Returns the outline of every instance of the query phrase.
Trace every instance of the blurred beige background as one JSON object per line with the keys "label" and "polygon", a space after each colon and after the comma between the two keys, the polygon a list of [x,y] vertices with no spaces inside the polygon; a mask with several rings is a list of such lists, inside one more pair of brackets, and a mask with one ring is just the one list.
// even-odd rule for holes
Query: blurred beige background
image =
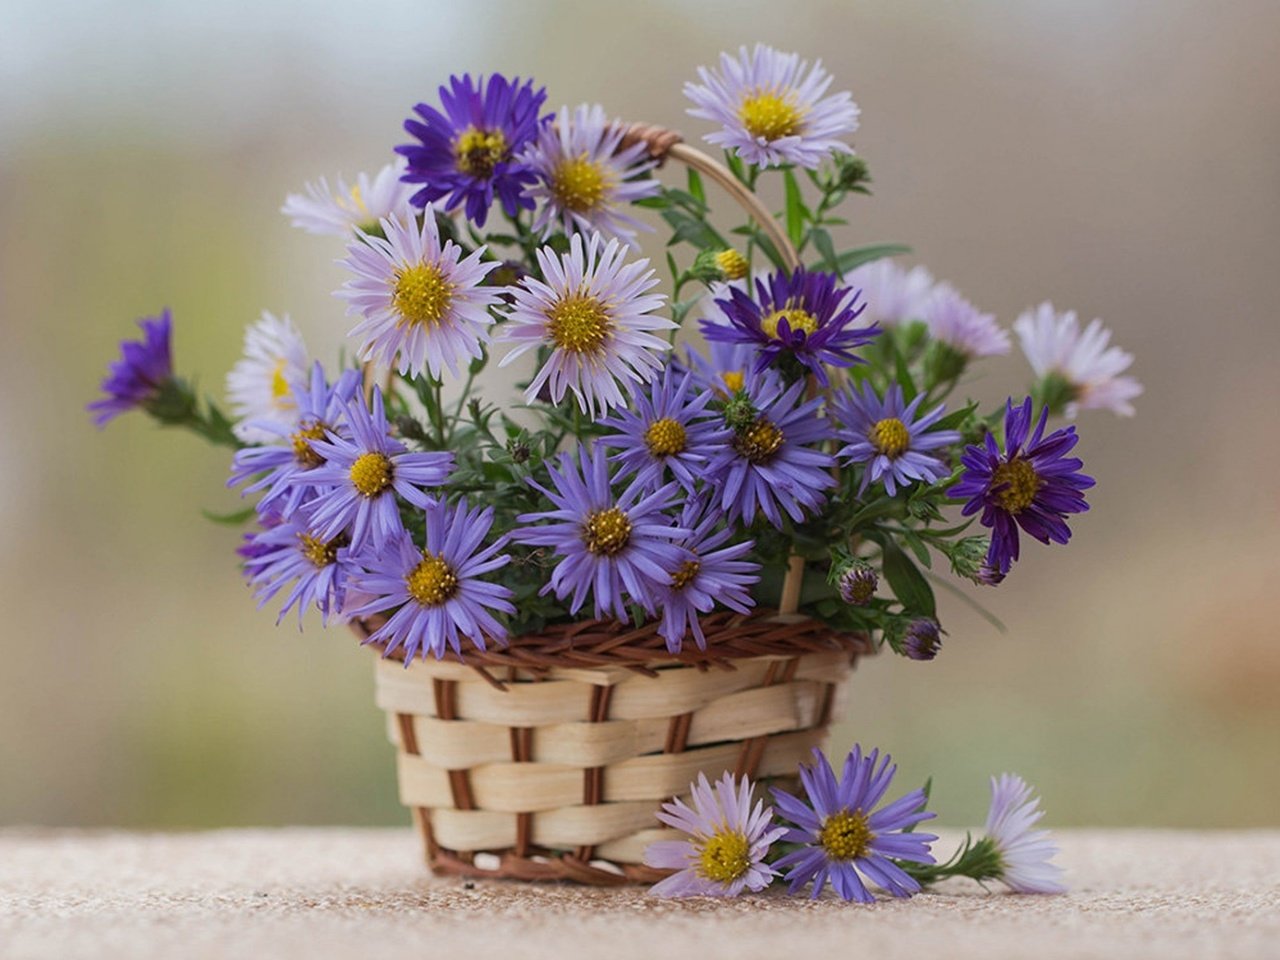
{"label": "blurred beige background", "polygon": [[[0,596],[0,822],[177,826],[285,823],[399,823],[391,754],[371,698],[371,663],[346,632],[273,625],[274,611],[255,611],[231,555],[239,534],[203,521],[198,508],[234,509],[223,454],[129,417],[97,433],[82,409],[137,315],[174,308],[178,365],[217,393],[247,324],[264,308],[293,313],[319,355],[334,357],[344,330],[334,243],[291,230],[276,208],[309,177],[376,168],[402,138],[400,121],[452,71],[534,74],[557,105],[597,99],[618,115],[704,131],[685,116],[680,84],[722,49],[761,39],[823,59],[864,108],[856,146],[871,164],[876,195],[852,206],[849,241],[908,241],[927,265],[1007,323],[1041,298],[1108,320],[1147,388],[1134,421],[1087,415],[1080,450],[1100,484],[1069,548],[1031,549],[1007,586],[981,595],[1010,627],[1005,636],[946,598],[947,647],[932,665],[879,657],[860,670],[837,742],[876,744],[893,751],[909,780],[936,775],[935,806],[950,825],[981,820],[988,773],[1016,769],[1042,788],[1053,824],[1276,825],[1280,774],[1279,521],[1277,243],[1280,239],[1280,5],[1270,2],[1066,2],[650,3],[169,3],[0,0]],[[990,402],[1023,387],[1028,373],[1019,356],[991,365],[973,391]]]}

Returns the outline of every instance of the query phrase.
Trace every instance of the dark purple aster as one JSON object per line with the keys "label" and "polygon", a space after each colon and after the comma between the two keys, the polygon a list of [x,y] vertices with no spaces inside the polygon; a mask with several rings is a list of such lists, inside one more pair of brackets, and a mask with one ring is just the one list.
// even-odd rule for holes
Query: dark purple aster
{"label": "dark purple aster", "polygon": [[799,380],[784,392],[779,377],[764,378],[752,399],[757,416],[733,434],[707,466],[707,478],[720,505],[731,519],[752,523],[759,509],[775,527],[782,528],[782,509],[797,523],[804,520],[805,511],[817,512],[825,501],[824,491],[836,483],[828,471],[835,461],[831,456],[808,445],[829,439],[829,425],[819,414],[821,397],[796,405],[806,384]]}
{"label": "dark purple aster", "polygon": [[343,405],[343,413],[350,432],[350,438],[330,431],[327,440],[313,440],[310,445],[326,462],[313,470],[295,475],[292,482],[313,487],[318,491],[312,503],[311,525],[317,536],[327,541],[347,533],[353,553],[359,554],[368,541],[378,550],[403,529],[396,496],[415,506],[425,509],[431,499],[420,488],[440,486],[447,478],[454,463],[451,452],[410,453],[389,432],[380,389],[374,387],[371,410],[359,395]]}
{"label": "dark purple aster", "polygon": [[313,605],[320,611],[325,622],[340,613],[347,581],[351,574],[358,569],[351,561],[346,550],[347,538],[342,535],[330,540],[313,535],[301,514],[294,518],[253,535],[252,549],[264,551],[245,565],[260,608],[281,592],[288,589],[277,623],[296,605],[300,629],[305,611]]}
{"label": "dark purple aster", "polygon": [[986,435],[984,445],[969,445],[961,458],[965,471],[958,483],[947,490],[951,497],[968,499],[961,512],[967,516],[982,510],[980,522],[993,531],[986,563],[993,577],[1006,574],[1019,556],[1019,528],[1043,543],[1067,543],[1071,535],[1065,516],[1089,509],[1082,492],[1096,485],[1094,479],[1080,472],[1082,460],[1065,456],[1079,442],[1073,425],[1043,437],[1049,409],[1044,408],[1032,432],[1032,401],[1029,397],[1016,409],[1010,399],[1006,405],[1004,453],[991,434]]}
{"label": "dark purple aster", "polygon": [[935,816],[925,810],[926,796],[918,788],[875,812],[897,769],[886,754],[881,762],[877,749],[864,757],[857,745],[845,760],[842,777],[838,780],[825,756],[815,747],[813,765],[799,767],[807,803],[780,789],[772,789],[780,817],[794,824],[782,841],[805,845],[775,861],[774,866],[783,871],[793,895],[812,881],[811,897],[818,898],[828,880],[842,899],[873,903],[874,898],[863,882],[863,877],[895,897],[909,897],[920,890],[920,884],[894,863],[893,859],[928,864],[935,862],[929,848],[937,836],[903,831]]}
{"label": "dark purple aster", "polygon": [[880,332],[877,326],[860,327],[854,325],[866,305],[858,303],[859,291],[848,287],[837,287],[835,275],[798,269],[791,274],[776,272],[756,281],[756,296],[732,286],[727,288],[727,297],[715,300],[728,324],[705,318],[700,323],[704,336],[710,341],[754,344],[759,351],[756,366],[758,371],[777,363],[781,356],[792,354],[826,387],[829,381],[823,366],[848,367],[863,361],[852,353],[855,349],[868,343]]}
{"label": "dark purple aster", "polygon": [[101,427],[118,415],[143,406],[158,396],[163,386],[173,379],[171,352],[171,314],[166,307],[158,317],[142,318],[138,322],[144,334],[141,341],[121,341],[121,359],[112,364],[100,387],[107,396],[88,405],[87,409],[93,414],[95,425]]}
{"label": "dark purple aster", "polygon": [[692,556],[673,542],[693,532],[674,524],[662,511],[669,506],[679,486],[673,482],[650,492],[635,478],[620,496],[613,496],[605,453],[599,445],[591,455],[579,446],[577,462],[568,453],[560,456],[557,467],[549,467],[553,490],[528,481],[551,501],[556,509],[523,514],[516,519],[525,524],[549,519],[552,523],[518,529],[512,538],[525,544],[553,547],[561,557],[542,593],[554,592],[559,600],[571,596],[571,612],[576,613],[582,606],[589,591],[593,593],[596,618],[608,615],[626,621],[628,599],[653,613],[661,589],[670,582],[671,573]]}
{"label": "dark purple aster", "polygon": [[423,120],[407,119],[405,130],[422,142],[395,147],[409,162],[403,181],[424,185],[410,198],[417,207],[447,196],[446,208],[451,211],[464,202],[467,219],[482,227],[496,194],[508,216],[514,217],[521,208],[532,209],[535,203],[526,190],[539,179],[533,167],[521,157],[526,147],[533,143],[542,124],[553,120],[551,113],[539,119],[538,113],[546,98],[545,88],[534,90],[532,81],[508,80],[498,73],[474,82],[469,74],[451,77],[449,85],[438,88],[443,112],[422,102],[413,109]]}

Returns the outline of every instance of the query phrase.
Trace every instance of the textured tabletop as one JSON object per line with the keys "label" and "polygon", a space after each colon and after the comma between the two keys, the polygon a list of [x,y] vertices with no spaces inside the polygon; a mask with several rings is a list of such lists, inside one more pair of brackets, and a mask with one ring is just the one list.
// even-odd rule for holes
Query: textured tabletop
{"label": "textured tabletop", "polygon": [[730,901],[657,901],[641,891],[431,879],[424,871],[410,830],[294,829],[155,834],[8,829],[0,832],[0,957],[9,960],[37,957],[372,957],[376,958],[593,957],[668,960],[685,957],[920,958],[1195,957],[1280,957],[1280,832],[1061,831],[1059,835],[1072,893],[1061,897],[1023,897],[989,893],[959,880],[914,900],[865,906],[766,895]]}

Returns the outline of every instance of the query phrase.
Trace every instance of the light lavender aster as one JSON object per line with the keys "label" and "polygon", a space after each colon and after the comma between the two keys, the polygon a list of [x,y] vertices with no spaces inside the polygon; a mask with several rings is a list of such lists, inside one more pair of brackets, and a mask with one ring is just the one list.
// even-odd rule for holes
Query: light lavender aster
{"label": "light lavender aster", "polygon": [[1066,892],[1066,887],[1062,882],[1063,869],[1050,861],[1059,851],[1048,830],[1033,828],[1044,815],[1030,786],[1019,776],[1007,773],[991,779],[992,798],[985,829],[986,839],[992,843],[1000,862],[996,877],[1018,893],[1053,894]]}
{"label": "light lavender aster", "polygon": [[993,314],[982,313],[948,283],[938,283],[924,305],[923,318],[928,327],[931,338],[949,347],[964,358],[971,358],[1007,354],[1011,347],[1009,334],[998,325]]}
{"label": "light lavender aster", "polygon": [[300,629],[306,609],[313,606],[319,610],[326,624],[342,618],[342,606],[349,577],[358,569],[345,548],[348,543],[344,534],[329,540],[313,536],[303,511],[291,519],[253,535],[252,542],[241,549],[260,551],[246,566],[260,608],[288,587],[284,604],[279,613],[278,624],[296,604]]}
{"label": "light lavender aster", "polygon": [[884,327],[891,327],[922,318],[925,305],[933,290],[934,279],[926,268],[919,266],[906,270],[890,258],[884,257],[859,266],[845,275],[843,281],[845,286],[861,289],[866,308],[862,318],[863,322],[877,324]]}
{"label": "light lavender aster", "polygon": [[958,431],[933,429],[946,411],[942,403],[923,416],[917,415],[925,394],[919,394],[909,403],[905,403],[902,388],[897,385],[891,386],[882,400],[869,381],[863,381],[860,388],[852,385],[835,396],[832,417],[843,425],[837,436],[848,443],[837,453],[845,462],[866,464],[859,489],[860,496],[871,483],[882,480],[889,496],[895,496],[899,487],[905,489],[918,480],[929,485],[949,475],[949,468],[936,452],[962,439]]}
{"label": "light lavender aster", "polygon": [[272,432],[254,425],[254,421],[264,420],[286,423],[293,421],[296,408],[294,387],[305,387],[308,374],[308,355],[302,336],[286,314],[282,319],[265,310],[260,320],[246,328],[242,358],[232,367],[226,378],[226,394],[231,411],[239,421],[233,427],[234,434],[243,441],[251,443],[269,442],[275,438]]}
{"label": "light lavender aster", "polygon": [[330,235],[349,238],[358,230],[368,233],[378,232],[383,218],[408,223],[414,216],[414,210],[408,199],[414,189],[400,180],[408,164],[398,157],[393,163],[385,165],[373,178],[364,173],[358,174],[352,186],[339,176],[333,189],[325,178],[306,183],[302,194],[288,194],[280,212],[289,217],[292,225],[313,234]]}
{"label": "light lavender aster", "polygon": [[1022,349],[1034,371],[1046,388],[1039,392],[1055,395],[1047,399],[1065,401],[1065,414],[1073,418],[1083,409],[1108,409],[1119,415],[1132,416],[1135,411],[1130,401],[1142,393],[1142,385],[1134,378],[1120,375],[1132,364],[1133,356],[1118,347],[1109,345],[1111,333],[1095,318],[1082,332],[1075,311],[1057,312],[1049,301],[1034,309],[1023,312],[1014,323],[1013,328],[1018,335]]}

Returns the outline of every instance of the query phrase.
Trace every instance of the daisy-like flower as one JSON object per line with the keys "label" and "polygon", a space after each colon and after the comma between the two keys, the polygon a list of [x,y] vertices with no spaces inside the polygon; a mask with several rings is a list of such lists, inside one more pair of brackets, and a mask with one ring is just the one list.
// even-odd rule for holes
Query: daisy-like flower
{"label": "daisy-like flower", "polygon": [[290,518],[301,504],[310,500],[318,491],[307,475],[326,462],[314,445],[332,433],[345,436],[344,409],[360,386],[360,373],[355,370],[345,370],[331,387],[327,382],[323,367],[318,361],[313,365],[307,390],[295,384],[293,409],[288,420],[282,424],[273,418],[246,424],[268,438],[270,443],[242,448],[234,455],[228,487],[252,481],[244,490],[245,494],[266,491],[258,505],[259,516],[277,515]]}
{"label": "daisy-like flower", "polygon": [[245,566],[251,585],[257,588],[256,595],[259,608],[288,588],[277,622],[278,624],[296,604],[300,629],[306,609],[314,606],[319,610],[326,624],[340,615],[348,579],[357,568],[345,548],[347,541],[344,535],[328,540],[313,535],[301,512],[293,518],[253,535],[250,547],[255,551],[262,550]]}
{"label": "daisy-like flower", "polygon": [[161,392],[173,379],[171,348],[171,312],[166,307],[159,316],[144,318],[138,321],[143,333],[142,341],[121,341],[121,359],[111,365],[108,375],[102,381],[101,388],[107,397],[88,404],[87,410],[94,415],[94,423],[100,428],[118,415],[144,406],[158,398]]}
{"label": "daisy-like flower", "polygon": [[602,437],[600,442],[620,452],[610,458],[619,464],[617,480],[635,473],[642,484],[652,488],[662,484],[669,472],[688,492],[693,492],[700,472],[704,469],[710,454],[730,437],[730,433],[707,407],[714,395],[704,390],[691,397],[690,393],[695,384],[691,374],[685,373],[678,378],[669,366],[660,380],[655,380],[647,393],[636,393],[632,409],[624,409],[616,416],[603,421],[602,425],[619,432]]}
{"label": "daisy-like flower", "polygon": [[446,209],[450,211],[465,203],[465,216],[478,226],[483,226],[496,194],[508,216],[515,217],[521,209],[533,209],[534,202],[528,190],[537,180],[537,173],[523,155],[537,137],[541,126],[551,123],[552,115],[538,116],[546,97],[545,89],[534,90],[533,81],[508,80],[499,73],[473,81],[470,75],[451,76],[449,86],[438,88],[443,112],[422,102],[414,108],[422,120],[406,119],[404,129],[420,142],[395,147],[409,161],[404,182],[423,185],[410,200],[418,207],[447,196]]}
{"label": "daisy-like flower", "polygon": [[628,599],[653,612],[659,589],[670,582],[670,573],[692,556],[671,541],[689,536],[691,531],[676,525],[663,513],[679,486],[672,482],[650,493],[636,478],[618,498],[612,493],[604,448],[598,445],[590,455],[580,446],[576,464],[570,454],[562,454],[556,467],[549,467],[553,490],[529,480],[530,485],[547,497],[556,509],[519,515],[518,522],[530,524],[549,519],[549,524],[515,530],[513,539],[529,545],[553,547],[561,559],[541,593],[554,592],[559,600],[571,596],[570,613],[578,613],[590,591],[593,595],[595,616],[626,620]]}
{"label": "daisy-like flower", "polygon": [[981,312],[947,283],[938,283],[924,305],[923,317],[932,339],[946,346],[965,361],[977,357],[1007,354],[1011,347],[1009,333],[999,327],[993,315]]}
{"label": "daisy-like flower", "polygon": [[255,421],[290,422],[296,409],[295,386],[306,383],[308,362],[306,346],[301,335],[287,315],[280,319],[265,310],[260,321],[246,328],[243,356],[226,375],[226,390],[229,407],[239,421],[233,428],[237,437],[248,443],[270,442],[274,434],[255,425]]}
{"label": "daisy-like flower", "polygon": [[1004,774],[991,780],[992,797],[985,828],[986,837],[978,843],[991,843],[999,863],[993,874],[1017,893],[1036,894],[1050,894],[1065,893],[1066,887],[1062,882],[1063,869],[1050,861],[1059,851],[1048,830],[1034,828],[1044,814],[1030,786],[1018,775]]}
{"label": "daisy-like flower", "polygon": [[782,840],[804,845],[776,860],[774,866],[783,871],[793,894],[812,882],[812,897],[819,897],[828,880],[841,898],[867,903],[876,899],[865,885],[863,878],[896,897],[908,897],[920,891],[920,884],[892,861],[897,860],[929,864],[935,863],[929,847],[938,837],[906,830],[936,815],[925,810],[926,798],[922,790],[915,790],[876,811],[896,771],[887,753],[881,762],[878,749],[864,757],[857,745],[845,760],[842,777],[838,780],[825,756],[815,747],[813,765],[799,768],[808,803],[776,788],[772,791],[781,816],[794,824]]}
{"label": "daisy-like flower", "polygon": [[326,440],[311,440],[311,447],[326,463],[293,479],[293,483],[305,483],[319,489],[312,503],[311,524],[314,535],[328,543],[344,533],[348,534],[351,552],[359,554],[369,542],[377,551],[403,530],[396,496],[424,510],[431,500],[420,488],[438,486],[446,480],[454,465],[452,452],[407,452],[404,445],[390,436],[380,389],[374,388],[371,410],[359,395],[342,406],[350,437],[329,432]]}
{"label": "daisy-like flower", "polygon": [[824,366],[848,367],[861,361],[852,351],[872,341],[880,328],[855,326],[864,306],[858,302],[858,290],[836,286],[836,278],[832,274],[809,272],[800,267],[791,274],[776,271],[766,279],[757,280],[755,298],[736,286],[727,288],[728,297],[716,301],[729,323],[718,323],[703,319],[700,327],[707,340],[752,344],[759,350],[755,366],[758,372],[776,364],[781,356],[793,356],[812,372],[824,386],[829,382]]}
{"label": "daisy-like flower", "polygon": [[500,265],[497,261],[482,261],[484,246],[462,259],[461,248],[450,240],[441,245],[434,209],[428,206],[421,224],[382,220],[385,238],[363,234],[347,248],[348,257],[340,263],[355,274],[336,294],[349,301],[348,314],[361,314],[365,318],[352,329],[351,336],[361,338],[359,358],[396,366],[401,374],[421,375],[425,369],[437,381],[445,366],[456,376],[462,358],[481,358],[493,320],[488,307],[501,301],[500,290],[482,285],[488,274]]}
{"label": "daisy-like flower", "polygon": [[1142,393],[1143,387],[1135,378],[1119,375],[1131,365],[1134,357],[1118,347],[1109,346],[1111,334],[1096,318],[1081,332],[1075,311],[1058,313],[1050,302],[1021,314],[1012,326],[1019,337],[1022,349],[1040,382],[1037,390],[1055,411],[1064,408],[1067,416],[1073,418],[1083,409],[1108,409],[1123,416],[1133,416],[1134,409],[1130,401]]}
{"label": "daisy-like flower", "polygon": [[844,276],[844,284],[861,290],[866,309],[862,319],[886,327],[898,326],[908,321],[923,318],[925,306],[933,290],[934,280],[927,268],[918,265],[907,271],[891,259],[886,257],[859,266]]}
{"label": "daisy-like flower", "polygon": [[452,508],[444,500],[431,501],[426,508],[425,549],[419,549],[407,533],[397,535],[382,552],[364,554],[368,572],[355,578],[354,587],[371,598],[350,610],[350,616],[363,616],[396,607],[396,611],[365,643],[385,644],[384,655],[402,649],[406,666],[417,656],[442,658],[448,648],[460,654],[464,638],[483,651],[489,638],[504,642],[508,632],[490,611],[514,614],[511,589],[482,578],[510,563],[510,556],[499,553],[506,540],[484,545],[493,523],[493,508],[469,508],[465,498]]}
{"label": "daisy-like flower", "polygon": [[656,165],[642,142],[619,150],[626,126],[609,120],[602,106],[582,104],[570,114],[567,107],[561,108],[559,125],[544,127],[525,158],[537,172],[541,181],[527,192],[543,204],[532,227],[546,238],[559,226],[566,234],[600,232],[603,236],[631,240],[638,229],[653,229],[625,213],[625,205],[656,194],[661,187],[656,180],[644,174]]}
{"label": "daisy-like flower", "polygon": [[594,419],[598,407],[603,413],[627,403],[621,384],[632,390],[636,384],[651,382],[663,365],[659,355],[671,348],[668,342],[652,333],[676,328],[674,321],[653,314],[665,301],[665,295],[646,293],[659,283],[646,258],[626,264],[627,247],[615,238],[605,243],[600,234],[592,234],[585,244],[581,234],[573,235],[570,251],[561,258],[550,247],[537,250],[537,259],[546,283],[527,276],[513,292],[514,301],[508,322],[503,325],[499,339],[516,345],[501,362],[504,367],[526,352],[543,345],[551,347],[550,357],[532,380],[524,396],[531,403],[547,384],[552,400],[559,405],[568,389],[573,391],[581,409]]}
{"label": "daisy-like flower", "polygon": [[953,498],[968,498],[961,511],[966,517],[981,511],[980,523],[993,530],[986,563],[993,575],[1005,575],[1019,556],[1019,527],[1041,543],[1067,543],[1071,535],[1065,517],[1089,510],[1082,491],[1095,486],[1094,479],[1080,472],[1082,461],[1065,455],[1079,442],[1073,425],[1044,436],[1049,408],[1044,407],[1032,432],[1032,401],[1029,396],[1017,409],[1007,401],[1005,423],[1005,448],[1002,452],[993,435],[987,434],[983,446],[969,445],[962,456],[965,471],[958,483],[947,490]]}
{"label": "daisy-like flower", "polygon": [[325,178],[306,183],[303,193],[288,194],[280,212],[289,217],[292,225],[313,234],[350,238],[354,232],[377,233],[384,218],[406,223],[415,216],[408,198],[413,189],[401,180],[406,168],[405,160],[399,159],[385,166],[373,177],[359,173],[353,186],[339,176],[333,190]]}
{"label": "daisy-like flower", "polygon": [[688,835],[688,840],[652,842],[645,850],[644,861],[648,866],[678,871],[651,887],[650,894],[666,897],[705,896],[734,897],[746,890],[759,891],[768,886],[777,872],[763,861],[772,845],[787,829],[772,826],[773,809],[758,801],[752,806],[752,783],[745,777],[739,781],[728,772],[713,786],[702,772],[690,788],[692,806],[677,798],[664,804],[657,816],[660,821]]}
{"label": "daisy-like flower", "polygon": [[835,461],[831,456],[809,445],[829,439],[830,426],[819,414],[821,397],[796,405],[806,384],[800,380],[784,391],[777,377],[763,381],[756,396],[751,398],[755,416],[741,426],[708,464],[707,475],[720,505],[731,521],[753,522],[758,509],[775,527],[781,528],[783,510],[796,522],[802,522],[806,512],[817,512],[825,501],[824,491],[836,484],[828,471]]}
{"label": "daisy-like flower", "polygon": [[919,394],[907,405],[901,386],[891,386],[882,400],[867,380],[859,387],[852,385],[835,396],[833,418],[843,425],[837,435],[848,443],[837,454],[847,463],[866,464],[859,490],[860,496],[871,483],[882,479],[889,497],[917,481],[931,485],[949,474],[949,467],[934,452],[961,440],[959,431],[933,429],[944,413],[944,406],[940,404],[926,415],[917,416],[925,394]]}
{"label": "daisy-like flower", "polygon": [[825,95],[832,79],[818,61],[811,67],[796,54],[783,53],[759,43],[751,51],[742,46],[736,57],[722,52],[718,71],[702,67],[698,68],[700,83],[686,82],[683,92],[696,106],[686,112],[692,116],[721,124],[722,129],[706,136],[705,141],[735,152],[746,162],[764,167],[791,164],[814,170],[833,153],[853,153],[852,148],[841,139],[858,128],[859,110],[848,92]]}

